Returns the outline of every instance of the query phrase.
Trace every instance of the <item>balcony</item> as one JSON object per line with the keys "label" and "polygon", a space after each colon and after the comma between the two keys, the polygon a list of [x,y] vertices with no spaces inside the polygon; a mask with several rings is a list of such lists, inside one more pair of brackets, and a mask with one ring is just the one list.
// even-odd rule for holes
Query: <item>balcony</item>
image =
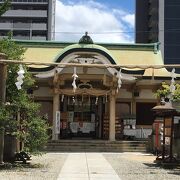
{"label": "balcony", "polygon": [[3,13],[3,17],[45,17],[46,19],[47,15],[47,11],[45,10],[8,10],[4,15]]}
{"label": "balcony", "polygon": [[12,29],[12,23],[11,23],[7,22],[9,23],[0,23],[0,29],[3,30],[7,30]]}
{"label": "balcony", "polygon": [[30,38],[31,37],[27,36],[15,35],[17,36],[13,36],[13,39],[25,40],[29,40]]}
{"label": "balcony", "polygon": [[33,23],[31,27],[33,31],[34,30],[47,30],[47,25],[44,23]]}
{"label": "balcony", "polygon": [[18,30],[31,30],[29,29],[36,30],[42,30],[46,31],[47,29],[47,24],[45,23],[31,23],[33,24],[29,23],[20,23],[22,22],[15,23],[11,23],[7,22],[9,23],[0,23],[0,29],[3,30],[7,30],[11,29]]}
{"label": "balcony", "polygon": [[46,36],[32,36],[32,40],[46,40]]}
{"label": "balcony", "polygon": [[20,23],[14,23],[13,25],[13,29],[23,29],[21,30],[25,29],[23,30],[29,30],[31,26],[31,24],[29,23],[22,23],[18,22]]}

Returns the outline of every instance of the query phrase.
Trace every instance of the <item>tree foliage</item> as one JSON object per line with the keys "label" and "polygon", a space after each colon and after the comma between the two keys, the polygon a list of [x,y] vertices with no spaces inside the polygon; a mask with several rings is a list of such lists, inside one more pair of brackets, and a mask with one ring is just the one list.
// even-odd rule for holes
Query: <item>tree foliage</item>
{"label": "tree foliage", "polygon": [[[37,151],[46,143],[48,138],[47,131],[48,127],[47,122],[39,116],[39,104],[35,103],[30,97],[27,93],[27,90],[33,86],[35,82],[31,75],[28,71],[28,66],[23,65],[25,72],[23,82],[22,89],[18,90],[15,84],[17,80],[17,73],[19,69],[19,64],[8,64],[8,74],[6,86],[6,101],[10,105],[6,105],[6,109],[1,108],[0,113],[0,123],[2,118],[7,120],[4,125],[7,133],[15,135],[22,141],[25,143],[25,149],[31,152],[33,151]],[[10,38],[1,40],[0,41],[0,52],[6,54],[9,60],[10,58],[13,62],[13,59],[21,61],[24,53],[26,49],[18,45]],[[16,117],[19,112],[20,114],[20,118],[18,121]]]}
{"label": "tree foliage", "polygon": [[0,17],[2,15],[9,9],[11,0],[5,0],[4,2],[0,7]]}
{"label": "tree foliage", "polygon": [[170,89],[170,85],[165,82],[162,82],[161,88],[157,90],[156,95],[157,97],[162,98],[160,97],[170,98],[174,101],[180,101],[180,84],[176,83],[175,86],[175,90],[173,94],[171,93]]}

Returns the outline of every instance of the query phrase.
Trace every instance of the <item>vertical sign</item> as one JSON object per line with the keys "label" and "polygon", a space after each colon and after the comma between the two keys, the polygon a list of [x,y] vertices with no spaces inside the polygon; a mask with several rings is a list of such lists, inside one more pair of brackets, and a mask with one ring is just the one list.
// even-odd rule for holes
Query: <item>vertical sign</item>
{"label": "vertical sign", "polygon": [[60,134],[60,111],[56,111],[56,121],[55,132],[56,134]]}

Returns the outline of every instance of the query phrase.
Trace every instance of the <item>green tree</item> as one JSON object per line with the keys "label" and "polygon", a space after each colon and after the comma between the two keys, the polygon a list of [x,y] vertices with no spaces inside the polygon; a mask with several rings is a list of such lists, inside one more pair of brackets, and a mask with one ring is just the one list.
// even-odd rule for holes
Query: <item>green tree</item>
{"label": "green tree", "polygon": [[0,7],[0,16],[4,14],[9,8],[11,3],[11,0],[5,0],[4,2]]}
{"label": "green tree", "polygon": [[[8,65],[8,70],[7,68],[8,73],[6,87],[6,100],[10,105],[6,107],[6,111],[10,114],[10,118],[6,123],[6,132],[17,136],[20,140],[24,142],[25,146],[25,150],[32,152],[37,151],[46,143],[48,138],[47,131],[48,127],[47,122],[39,116],[38,117],[39,111],[39,104],[35,103],[30,97],[27,93],[27,90],[33,86],[35,82],[31,75],[28,71],[28,67],[23,64],[23,68],[25,71],[23,82],[22,89],[18,90],[15,84],[17,80],[17,73],[19,69],[19,65],[13,63]],[[24,53],[26,49],[18,45],[10,38],[1,40],[0,41],[0,52],[6,54],[9,60],[15,59],[21,61]],[[13,115],[19,112],[20,114],[20,118],[17,122],[13,119]]]}
{"label": "green tree", "polygon": [[[6,77],[5,79],[7,72],[6,74],[7,67],[6,69],[6,65],[1,64],[0,67],[0,75],[1,77],[0,82],[1,80],[0,84],[1,88],[0,86],[0,106],[3,106],[1,107],[0,108],[0,120],[1,118],[0,123],[0,164],[3,164],[3,157],[4,141],[4,128],[2,124],[2,123],[5,119],[4,115],[4,107],[3,107],[5,99],[5,86],[6,82],[5,81]],[[0,17],[9,9],[10,5],[10,0],[5,0],[4,3],[1,4],[0,9]],[[5,55],[0,54],[0,59],[1,59],[3,55],[4,56]],[[0,52],[1,54],[1,50]],[[4,119],[2,119],[3,117]]]}
{"label": "green tree", "polygon": [[180,101],[180,84],[176,83],[174,84],[175,86],[175,90],[173,94],[172,94],[170,89],[170,85],[165,82],[162,82],[161,87],[161,88],[157,90],[156,95],[158,98],[164,97],[165,98],[171,98],[172,101]]}

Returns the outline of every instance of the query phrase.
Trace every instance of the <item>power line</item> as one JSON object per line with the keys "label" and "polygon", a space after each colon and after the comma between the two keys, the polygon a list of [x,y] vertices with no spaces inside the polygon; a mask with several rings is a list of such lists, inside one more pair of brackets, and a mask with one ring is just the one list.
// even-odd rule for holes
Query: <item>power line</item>
{"label": "power line", "polygon": [[[146,30],[140,31],[104,31],[100,32],[96,31],[93,32],[89,31],[88,30],[88,34],[113,34],[130,33],[152,33],[167,32],[175,32],[173,33],[177,32],[180,33],[180,29],[169,29],[167,30],[159,30],[155,31],[150,30],[144,31]],[[48,33],[63,34],[75,34],[73,35],[80,34],[84,34],[85,31],[87,31],[87,30],[84,31],[80,31],[76,32],[72,31],[48,31]],[[19,29],[0,29],[0,31],[19,31]],[[25,30],[29,30],[30,32],[30,29],[22,29]],[[44,31],[46,31],[45,29]],[[42,30],[41,31],[42,33]]]}
{"label": "power line", "polygon": [[[163,30],[153,31],[149,30],[145,31],[111,31],[97,32],[93,32],[89,31],[88,34],[113,34],[128,33],[146,33],[151,32],[151,33],[166,32],[179,32],[180,34],[180,29],[170,29],[168,30]],[[84,34],[84,31],[75,32],[69,31],[56,31],[54,32],[48,32],[50,33],[54,33],[69,34]]]}

